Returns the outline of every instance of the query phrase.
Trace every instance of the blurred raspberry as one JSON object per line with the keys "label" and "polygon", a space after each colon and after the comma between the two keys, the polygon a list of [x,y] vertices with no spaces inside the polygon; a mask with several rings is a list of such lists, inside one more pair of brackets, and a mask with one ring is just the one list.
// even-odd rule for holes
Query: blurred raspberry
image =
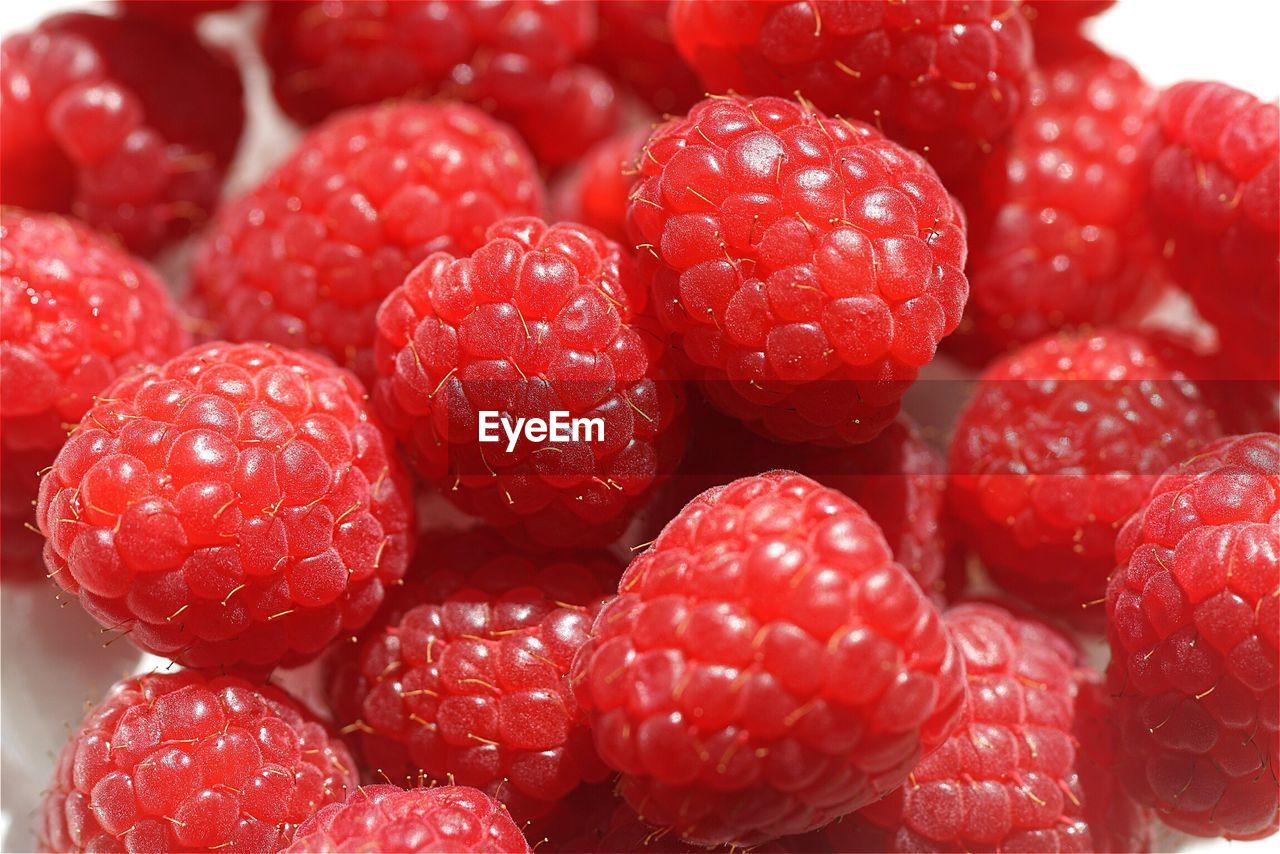
{"label": "blurred raspberry", "polygon": [[1112,653],[1107,682],[1116,702],[1122,737],[1116,769],[1136,799],[1156,807],[1163,821],[1189,834],[1254,840],[1277,832],[1278,709],[1277,652],[1280,635],[1280,436],[1262,433],[1221,439],[1163,473],[1121,533],[1116,546],[1117,569],[1107,593],[1108,637]]}
{"label": "blurred raspberry", "polygon": [[191,27],[198,23],[199,19],[207,14],[230,10],[239,5],[240,0],[115,0],[122,14],[132,18],[143,18],[156,23],[174,27]]}
{"label": "blurred raspberry", "polygon": [[1199,390],[1165,349],[1136,333],[1105,329],[1093,335],[1056,336],[1041,339],[995,362],[984,373],[955,430],[950,453],[949,506],[962,540],[979,556],[996,583],[1041,608],[1074,618],[1089,620],[1102,609],[1080,610],[1102,598],[1113,563],[1115,539],[1121,525],[1141,504],[1154,479],[1172,463],[1192,456],[1222,434],[1218,422]]}
{"label": "blurred raspberry", "polygon": [[477,105],[516,127],[544,165],[557,166],[571,162],[592,144],[608,136],[616,127],[618,110],[613,86],[600,71],[581,62],[594,45],[597,32],[596,6],[592,3],[539,0],[494,0],[482,3],[399,2],[379,3],[329,1],[272,3],[262,39],[264,54],[273,72],[276,97],[287,114],[306,123],[315,122],[344,107],[372,104],[394,98],[442,95]]}
{"label": "blurred raspberry", "polygon": [[[460,508],[522,539],[561,549],[614,542],[659,479],[673,469],[683,446],[682,391],[661,358],[660,340],[643,311],[643,296],[629,255],[594,229],[570,223],[548,225],[534,218],[511,218],[491,226],[485,244],[471,254],[432,253],[383,304],[378,316],[376,405],[388,425],[406,445],[421,474]],[[518,419],[548,419],[557,411],[566,419],[600,419],[596,427],[563,441],[521,433],[513,446],[496,420],[489,423],[490,440],[480,437],[484,412],[512,429]]]}
{"label": "blurred raspberry", "polygon": [[639,128],[614,135],[592,147],[573,170],[560,177],[551,189],[551,205],[555,218],[575,222],[597,229],[610,239],[625,244],[629,243],[625,226],[627,206],[638,174],[637,160],[641,155],[650,132],[648,128]]}
{"label": "blurred raspberry", "polygon": [[194,287],[220,334],[234,341],[267,340],[301,349],[317,349],[352,370],[366,383],[372,383],[375,315],[384,297],[423,259],[433,251],[469,252],[481,246],[487,226],[507,215],[539,212],[543,193],[532,158],[510,129],[469,106],[444,102],[425,104],[403,102],[345,112],[313,130],[283,164],[247,195],[223,207],[198,255],[193,270]]}
{"label": "blurred raspberry", "polygon": [[1026,78],[1033,65],[1032,36],[1017,0],[994,0],[985,3],[877,0],[855,4],[824,0],[745,4],[734,0],[673,0],[672,25],[676,45],[713,94],[734,91],[749,95],[803,96],[825,112],[873,123],[892,139],[926,155],[945,181],[963,181],[986,153],[1008,131],[1024,106]]}
{"label": "blurred raspberry", "polygon": [[753,846],[777,837],[812,830],[897,788],[922,756],[947,738],[958,722],[963,702],[963,668],[933,606],[893,558],[876,524],[848,497],[791,472],[771,472],[710,490],[689,504],[629,566],[615,598],[601,612],[573,667],[579,700],[589,712],[595,744],[605,762],[621,772],[620,792],[643,821],[696,844]]}
{"label": "blurred raspberry", "polygon": [[72,213],[99,229],[117,235],[133,250],[148,255],[201,226],[219,197],[223,178],[235,152],[244,122],[243,95],[239,73],[228,55],[200,43],[193,35],[140,20],[75,13],[48,18],[32,31],[9,35],[0,45],[0,90],[5,116],[0,141],[4,178],[0,198],[4,203],[61,213]]}
{"label": "blurred raspberry", "polygon": [[676,49],[670,28],[668,0],[609,0],[598,4],[599,34],[590,59],[623,84],[659,115],[682,113],[703,97],[704,91],[696,73],[687,65]]}
{"label": "blurred raspberry", "polygon": [[298,825],[326,804],[342,800],[358,784],[347,749],[293,698],[271,685],[255,685],[235,677],[209,677],[189,671],[138,676],[117,683],[68,740],[61,753],[41,810],[41,849],[56,852],[115,850],[146,851],[186,851],[199,850],[276,851],[288,843]]}
{"label": "blurred raspberry", "polygon": [[933,356],[940,340],[958,325],[968,291],[963,271],[966,248],[962,213],[923,159],[888,140],[868,125],[830,119],[802,104],[775,98],[749,100],[727,96],[702,101],[688,115],[655,129],[639,162],[641,172],[628,211],[628,229],[636,243],[642,272],[652,284],[655,308],[690,376],[700,380],[711,403],[775,440],[840,445],[869,441],[894,418],[902,394]]}
{"label": "blurred raspberry", "polygon": [[3,569],[6,580],[43,575],[42,538],[24,526],[34,525],[39,473],[50,464],[66,438],[67,426],[77,423],[105,387],[121,373],[137,364],[162,361],[181,351],[189,341],[164,284],[147,265],[79,223],[56,216],[3,208],[0,212],[0,394],[3,410],[0,428],[0,516],[3,520]]}
{"label": "blurred raspberry", "polygon": [[44,557],[56,581],[105,627],[125,630],[140,647],[192,667],[265,669],[313,659],[337,635],[356,631],[373,617],[388,586],[403,577],[413,534],[409,483],[390,441],[369,414],[362,389],[352,375],[315,356],[257,344],[232,345],[221,342],[192,349],[164,364],[127,373],[106,388],[81,420],[42,482],[37,517],[47,539]]}

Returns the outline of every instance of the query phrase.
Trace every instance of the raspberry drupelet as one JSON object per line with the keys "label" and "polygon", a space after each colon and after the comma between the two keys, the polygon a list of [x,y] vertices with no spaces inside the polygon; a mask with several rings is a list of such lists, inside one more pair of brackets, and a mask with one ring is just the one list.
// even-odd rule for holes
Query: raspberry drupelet
{"label": "raspberry drupelet", "polygon": [[387,99],[439,95],[475,104],[516,127],[545,166],[569,164],[592,144],[614,132],[618,117],[617,97],[611,82],[601,71],[582,62],[595,43],[598,22],[595,3],[536,0],[502,0],[480,3],[444,3],[407,0],[391,3],[329,1],[272,3],[262,39],[263,52],[272,72],[275,95],[284,111],[297,120],[313,123],[341,108],[378,103]]}
{"label": "raspberry drupelet", "polygon": [[737,0],[674,0],[671,20],[676,45],[712,93],[734,91],[748,95],[803,96],[825,112],[873,123],[892,139],[927,156],[944,180],[963,182],[993,144],[998,143],[1024,107],[1026,79],[1033,66],[1032,36],[1017,0],[995,0],[981,3],[927,0],[878,0],[855,4],[823,0],[795,0],[773,3],[744,3]]}
{"label": "raspberry drupelet", "polygon": [[1112,653],[1107,685],[1117,700],[1122,739],[1117,771],[1135,798],[1156,808],[1163,821],[1187,833],[1236,839],[1259,839],[1277,832],[1278,709],[1277,648],[1280,644],[1280,436],[1259,433],[1225,438],[1167,470],[1123,529],[1116,545],[1117,568],[1107,594],[1108,637]]}
{"label": "raspberry drupelet", "polygon": [[994,582],[1038,607],[1091,624],[1101,620],[1100,604],[1113,563],[1115,541],[1121,525],[1139,506],[1154,481],[1169,465],[1191,456],[1222,435],[1219,422],[1197,385],[1182,372],[1180,354],[1138,333],[1109,329],[1092,334],[1051,336],[1032,343],[994,362],[981,376],[976,391],[959,419],[950,448],[948,506],[962,540],[983,562]]}
{"label": "raspberry drupelet", "polygon": [[434,251],[467,253],[481,246],[487,226],[507,215],[539,213],[544,196],[533,158],[508,127],[463,104],[402,102],[347,111],[310,132],[288,159],[247,195],[224,206],[200,250],[193,268],[193,287],[219,334],[233,341],[266,340],[296,348],[319,350],[372,383],[375,316],[381,302],[421,260]]}
{"label": "raspberry drupelet", "polygon": [[1280,367],[1280,106],[1263,102],[1247,93],[1219,83],[1184,82],[1162,92],[1156,111],[1157,132],[1151,151],[1147,207],[1175,279],[1190,292],[1202,316],[1217,328],[1222,352],[1235,366],[1232,379],[1276,379]]}
{"label": "raspberry drupelet", "polygon": [[218,199],[224,175],[236,150],[244,122],[243,93],[239,73],[230,57],[199,42],[194,35],[134,19],[75,13],[51,17],[32,30],[8,36],[0,45],[0,92],[5,114],[0,156],[5,165],[0,201],[33,209],[74,214],[98,229],[118,236],[131,250],[149,255],[202,225]]}
{"label": "raspberry drupelet", "polygon": [[146,264],[79,223],[57,216],[4,208],[0,210],[0,395],[4,411],[0,423],[0,517],[3,521],[3,565],[6,578],[33,577],[44,572],[40,554],[44,541],[33,531],[39,472],[49,465],[65,440],[67,426],[77,423],[103,389],[121,373],[138,364],[162,361],[185,349],[189,340],[163,282]]}
{"label": "raspberry drupelet", "polygon": [[[628,252],[593,229],[572,223],[547,224],[533,217],[507,219],[490,227],[485,244],[469,255],[438,251],[427,258],[383,304],[378,316],[376,405],[387,424],[406,445],[421,474],[464,511],[488,521],[518,539],[560,548],[612,543],[659,479],[673,469],[683,445],[682,390],[663,360],[661,339],[643,310],[645,297]],[[487,411],[509,429],[520,419],[547,419],[556,411],[571,419],[600,419],[603,426],[572,434],[567,442],[522,431],[513,447],[495,420],[481,421]]]}
{"label": "raspberry drupelet", "polygon": [[164,364],[129,372],[106,388],[82,419],[42,481],[37,514],[51,576],[104,626],[124,629],[141,648],[192,667],[262,669],[309,660],[340,634],[356,631],[372,618],[388,586],[402,579],[414,533],[409,483],[389,438],[371,416],[356,378],[320,357],[259,344],[217,343],[196,347]]}
{"label": "raspberry drupelet", "polygon": [[333,803],[325,806],[298,828],[292,842],[284,851],[290,854],[331,854],[349,851],[381,851],[408,854],[447,852],[454,854],[530,854],[529,845],[501,803],[473,788],[459,785],[404,789],[389,784],[361,787],[344,803]]}
{"label": "raspberry drupelet", "polygon": [[697,844],[752,846],[784,835],[807,832],[869,803],[902,784],[919,759],[951,735],[963,705],[964,669],[933,605],[894,559],[877,526],[853,500],[798,474],[772,471],[710,490],[690,503],[628,567],[616,597],[598,615],[590,639],[575,659],[573,677],[602,759],[621,773],[620,792],[645,822]]}
{"label": "raspberry drupelet", "polygon": [[298,825],[326,804],[342,801],[358,783],[352,761],[343,743],[289,695],[272,685],[254,684],[232,676],[210,677],[190,671],[132,677],[115,684],[65,744],[41,809],[41,850],[60,852],[118,850],[141,851],[276,851],[288,843]]}
{"label": "raspberry drupelet", "polygon": [[700,381],[710,402],[776,440],[836,445],[866,442],[893,420],[902,394],[933,356],[940,340],[958,325],[969,290],[963,271],[966,247],[963,215],[926,162],[864,124],[826,117],[807,104],[778,99],[725,96],[702,101],[687,115],[655,130],[638,161],[640,173],[628,211],[628,229],[637,246],[642,272],[651,283],[655,308],[689,374]]}

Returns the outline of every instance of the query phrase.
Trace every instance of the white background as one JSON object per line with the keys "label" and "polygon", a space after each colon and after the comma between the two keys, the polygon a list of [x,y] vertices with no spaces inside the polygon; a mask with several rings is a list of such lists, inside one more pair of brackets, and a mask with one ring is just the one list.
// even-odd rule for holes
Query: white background
{"label": "white background", "polygon": [[[5,584],[0,592],[0,718],[0,850],[33,851],[36,808],[58,750],[87,707],[96,702],[110,683],[132,672],[166,664],[151,657],[141,656],[124,639],[104,648],[105,635],[73,602],[61,608],[49,586],[24,588]],[[1091,23],[1091,36],[1106,49],[1133,62],[1153,84],[1164,86],[1186,79],[1218,79],[1272,100],[1280,89],[1280,57],[1275,42],[1280,29],[1280,3],[1256,0],[1120,0],[1118,5]],[[257,11],[244,10],[206,21],[206,34],[233,49],[247,63],[250,123],[231,182],[236,189],[248,186],[287,151],[297,132],[280,117],[266,88],[265,76],[245,34]],[[48,0],[3,0],[0,4],[0,37],[31,26],[52,12],[83,8],[105,9],[106,3],[61,3]],[[1260,851],[1267,844],[1171,839],[1165,844],[1195,851]],[[309,673],[297,673],[284,680],[306,695],[314,693]],[[180,279],[183,253],[177,252],[159,265],[175,279]]]}

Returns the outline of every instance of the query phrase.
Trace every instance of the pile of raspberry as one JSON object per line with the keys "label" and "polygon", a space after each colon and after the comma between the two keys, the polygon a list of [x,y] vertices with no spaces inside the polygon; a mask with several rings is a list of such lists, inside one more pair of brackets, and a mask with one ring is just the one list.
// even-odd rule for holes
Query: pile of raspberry
{"label": "pile of raspberry", "polygon": [[[6,843],[49,851],[741,852],[1142,851],[1190,848],[1188,837],[1262,841],[1280,830],[1280,107],[1220,81],[1159,86],[1089,39],[1110,0],[647,0],[121,2],[50,18],[0,41],[0,579],[5,586],[5,665],[38,689],[21,699],[68,732],[61,745],[6,731],[5,779],[15,738],[49,759],[38,783],[5,787]],[[58,597],[49,646],[13,629],[42,596]],[[88,645],[136,652],[135,671],[93,671]],[[305,125],[286,142],[260,132],[283,117]]]}

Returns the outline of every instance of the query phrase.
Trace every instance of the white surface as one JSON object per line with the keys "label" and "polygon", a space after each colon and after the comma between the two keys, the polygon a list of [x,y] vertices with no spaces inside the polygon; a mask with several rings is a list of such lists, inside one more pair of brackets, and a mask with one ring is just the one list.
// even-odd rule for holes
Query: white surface
{"label": "white surface", "polygon": [[[166,665],[153,657],[139,655],[124,638],[104,648],[106,636],[73,603],[61,608],[48,587],[0,587],[0,850],[9,851],[33,850],[37,806],[55,757],[69,731],[111,683],[128,673]],[[1280,90],[1280,57],[1274,41],[1280,29],[1280,3],[1263,0],[1124,0],[1093,23],[1092,35],[1103,47],[1132,61],[1154,84],[1162,86],[1184,79],[1220,79],[1266,98],[1275,98]],[[287,151],[296,131],[282,119],[272,103],[260,61],[254,55],[246,33],[259,11],[245,10],[208,21],[207,35],[233,48],[247,65],[250,123],[231,182],[236,189],[248,186]],[[49,0],[10,0],[0,3],[0,37],[28,27],[55,11],[104,8],[106,3],[62,3]],[[1220,841],[1181,840],[1181,851],[1270,851],[1266,843],[1228,843]],[[179,251],[160,265],[180,288],[183,252]],[[286,681],[301,687],[308,674],[290,674]]]}

